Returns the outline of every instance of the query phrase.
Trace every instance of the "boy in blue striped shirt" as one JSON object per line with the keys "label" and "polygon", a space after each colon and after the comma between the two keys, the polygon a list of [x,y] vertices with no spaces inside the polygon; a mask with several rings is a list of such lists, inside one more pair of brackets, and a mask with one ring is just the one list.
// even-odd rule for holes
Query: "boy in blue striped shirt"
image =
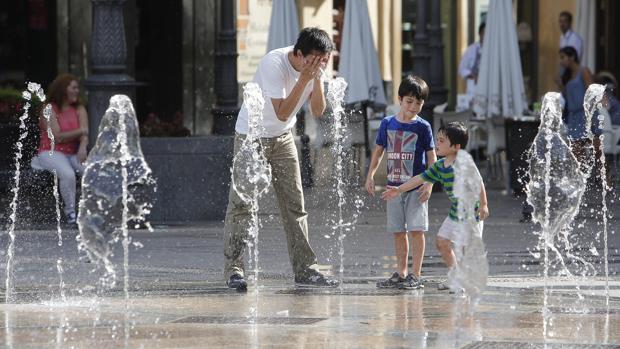
{"label": "boy in blue striped shirt", "polygon": [[[439,129],[437,134],[436,151],[438,156],[444,156],[424,172],[412,178],[405,183],[398,186],[390,187],[382,193],[382,199],[388,200],[397,197],[400,193],[408,191],[425,183],[440,183],[448,195],[451,205],[449,214],[440,227],[436,241],[436,246],[448,268],[452,268],[457,264],[452,245],[463,246],[467,245],[464,227],[465,222],[459,221],[457,214],[458,201],[453,192],[454,176],[454,164],[458,151],[465,148],[468,140],[467,129],[461,122],[451,122]],[[481,221],[487,218],[489,213],[485,188],[483,183],[478,206],[478,216]],[[448,289],[445,285],[441,284],[439,289]]]}

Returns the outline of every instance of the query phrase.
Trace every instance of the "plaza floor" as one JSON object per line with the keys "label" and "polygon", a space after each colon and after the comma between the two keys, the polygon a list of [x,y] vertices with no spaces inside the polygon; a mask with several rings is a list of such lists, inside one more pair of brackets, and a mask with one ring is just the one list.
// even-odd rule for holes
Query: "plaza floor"
{"label": "plaza floor", "polygon": [[551,314],[545,334],[542,313],[543,289],[529,280],[516,278],[490,279],[490,286],[476,305],[468,303],[466,298],[437,290],[431,278],[423,290],[406,291],[378,289],[371,283],[346,282],[341,289],[304,289],[272,280],[262,281],[257,294],[253,288],[243,295],[220,285],[190,284],[162,285],[148,292],[131,292],[127,304],[122,293],[100,297],[69,297],[64,301],[31,301],[29,292],[17,293],[18,303],[0,305],[0,321],[4,322],[0,345],[6,348],[201,348],[340,348],[620,348],[620,281],[616,280],[611,283],[612,294],[609,312],[602,295],[594,295],[601,289],[602,281],[581,287],[582,301],[572,284],[563,284],[561,280],[552,281],[548,304]]}
{"label": "plaza floor", "polygon": [[[620,261],[617,217],[609,220],[609,307],[606,303],[606,285],[602,271],[599,220],[587,216],[579,217],[585,224],[573,232],[585,247],[593,240],[596,254],[588,255],[597,269],[597,276],[574,280],[555,277],[547,281],[548,288],[547,307],[550,312],[547,322],[543,318],[544,290],[541,261],[532,253],[538,241],[534,225],[519,223],[520,202],[499,191],[489,191],[491,215],[485,224],[484,236],[490,268],[488,287],[477,304],[468,304],[466,298],[436,290],[436,284],[445,278],[446,271],[434,245],[434,235],[445,215],[448,202],[443,193],[434,193],[429,206],[430,230],[427,236],[423,273],[427,282],[424,290],[407,291],[377,289],[374,284],[394,271],[393,240],[384,232],[385,214],[381,201],[358,194],[365,202],[360,212],[345,211],[345,216],[358,215],[351,229],[346,231],[343,256],[339,256],[338,229],[334,229],[334,202],[318,191],[306,193],[311,242],[323,269],[338,277],[338,265],[344,264],[343,287],[336,289],[302,289],[294,286],[284,237],[273,200],[266,198],[261,207],[259,294],[252,285],[245,295],[226,288],[222,279],[223,222],[180,223],[162,222],[156,224],[154,232],[133,229],[129,234],[144,247],[129,250],[129,298],[124,298],[122,279],[122,250],[117,250],[113,261],[119,274],[119,284],[111,291],[97,292],[95,285],[100,273],[78,259],[74,229],[63,230],[63,246],[59,248],[56,228],[18,229],[15,249],[14,302],[0,304],[0,348],[408,348],[620,348]],[[61,258],[63,263],[64,301],[60,294],[57,262]],[[616,200],[610,204],[610,212],[619,212],[620,204]],[[0,280],[4,280],[5,264],[0,260]],[[7,246],[6,234],[1,234],[0,245]],[[587,255],[590,249],[576,251]]]}

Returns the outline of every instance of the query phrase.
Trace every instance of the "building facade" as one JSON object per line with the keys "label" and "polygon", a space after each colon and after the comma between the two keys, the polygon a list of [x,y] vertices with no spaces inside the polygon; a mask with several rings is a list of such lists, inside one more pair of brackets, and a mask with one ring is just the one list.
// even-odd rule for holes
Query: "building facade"
{"label": "building facade", "polygon": [[[127,43],[127,74],[136,79],[136,107],[141,123],[156,116],[164,128],[181,120],[190,135],[212,134],[213,126],[212,108],[215,103],[215,56],[218,0],[170,0],[166,1],[128,0],[123,5]],[[5,1],[0,6],[0,85],[16,85],[26,80],[41,82],[45,87],[58,72],[70,72],[85,80],[89,77],[91,66],[90,60],[92,20],[92,1],[74,0],[26,0],[17,2]],[[538,100],[547,91],[556,90],[553,71],[542,67],[556,66],[559,37],[558,16],[561,11],[568,10],[574,15],[573,28],[579,19],[580,0],[541,1],[537,0],[513,0],[515,19],[519,29],[521,55],[527,96],[530,102]],[[367,0],[376,48],[389,101],[395,102],[396,89],[402,76],[413,72],[416,53],[425,48],[415,39],[421,2],[428,12],[433,1],[415,0],[388,1],[384,0]],[[453,105],[457,94],[464,92],[464,83],[457,75],[458,62],[467,45],[477,40],[477,27],[483,21],[490,0],[441,0],[440,21],[443,68],[443,85],[447,91],[447,100]],[[257,62],[265,51],[271,4],[271,0],[235,0],[238,57],[237,77],[240,84],[250,80]],[[596,42],[590,45],[596,59],[590,65],[595,72],[608,71],[618,77],[619,45],[615,37],[619,24],[613,19],[620,15],[619,5],[609,0],[584,1],[596,3],[596,12],[589,20],[595,22]],[[320,26],[338,40],[338,20],[346,6],[346,0],[296,0],[300,26]],[[427,20],[427,29],[431,29],[432,23]]]}

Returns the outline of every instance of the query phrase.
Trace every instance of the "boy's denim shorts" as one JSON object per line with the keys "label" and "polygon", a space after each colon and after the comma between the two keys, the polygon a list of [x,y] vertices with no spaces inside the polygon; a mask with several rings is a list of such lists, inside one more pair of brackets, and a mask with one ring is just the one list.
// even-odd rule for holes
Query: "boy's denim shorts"
{"label": "boy's denim shorts", "polygon": [[428,231],[428,201],[423,204],[419,202],[419,193],[415,190],[401,194],[397,197],[387,201],[387,232],[392,233],[418,231]]}

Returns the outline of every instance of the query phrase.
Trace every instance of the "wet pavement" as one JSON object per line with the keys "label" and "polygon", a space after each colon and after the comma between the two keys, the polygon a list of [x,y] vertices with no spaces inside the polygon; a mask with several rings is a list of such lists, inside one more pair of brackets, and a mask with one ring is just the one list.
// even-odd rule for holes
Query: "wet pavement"
{"label": "wet pavement", "polygon": [[[426,281],[424,290],[405,291],[376,289],[374,283],[394,272],[393,241],[384,231],[385,213],[379,200],[369,198],[358,191],[350,191],[350,201],[363,200],[364,206],[345,239],[343,285],[342,289],[307,289],[294,287],[284,238],[274,203],[267,199],[261,207],[259,295],[252,285],[246,295],[227,289],[222,280],[222,222],[185,223],[167,222],[155,225],[155,231],[133,230],[130,235],[143,246],[131,246],[129,299],[126,303],[120,282],[114,290],[98,292],[95,286],[101,271],[78,259],[74,230],[64,229],[63,247],[58,246],[54,227],[17,230],[15,266],[16,303],[0,305],[0,348],[208,348],[215,347],[238,348],[266,347],[285,348],[530,348],[554,348],[620,348],[620,261],[618,232],[620,223],[616,217],[609,222],[610,307],[605,306],[605,285],[600,254],[587,257],[596,267],[598,275],[574,279],[554,277],[546,282],[549,287],[548,305],[552,315],[544,334],[542,308],[545,282],[540,261],[532,252],[537,244],[534,225],[519,223],[521,202],[498,191],[489,192],[491,216],[485,224],[485,239],[490,265],[489,286],[477,304],[467,304],[467,298],[435,290],[437,283],[444,280],[446,271],[434,246],[435,232],[446,214],[448,202],[443,193],[434,193],[430,205],[431,229],[427,236],[423,273]],[[333,229],[334,205],[319,190],[307,194],[311,243],[318,256],[321,269],[337,277],[341,259],[337,242],[338,230]],[[598,228],[596,217],[580,217],[586,224],[575,230],[583,241],[596,239]],[[56,266],[60,257],[63,263],[66,300],[60,300],[59,277]],[[122,278],[122,252],[119,245],[114,261]],[[609,212],[620,212],[618,202],[612,202]],[[0,264],[0,280],[4,280],[5,264]],[[355,212],[348,207],[344,215],[351,218]],[[0,241],[6,247],[6,234],[2,234]]]}
{"label": "wet pavement", "polygon": [[[620,347],[620,298],[613,298],[610,312],[607,316],[603,298],[586,296],[587,301],[580,301],[574,292],[554,292],[549,299],[553,313],[547,335],[543,334],[541,306],[542,290],[534,289],[490,286],[472,312],[466,298],[435,290],[430,279],[425,289],[416,291],[378,290],[371,284],[347,284],[341,289],[321,290],[296,288],[292,285],[274,286],[270,281],[260,287],[258,297],[253,290],[244,295],[221,287],[204,287],[189,293],[169,291],[158,294],[131,293],[126,312],[124,297],[70,298],[65,302],[44,302],[3,305],[1,318],[5,325],[1,345],[7,348],[40,348],[44,347],[107,348],[113,347],[146,348],[199,348],[222,347],[230,348],[261,347],[288,348],[521,348],[537,348],[540,343],[581,345],[570,347]],[[620,282],[614,282],[614,288],[620,291]]]}

